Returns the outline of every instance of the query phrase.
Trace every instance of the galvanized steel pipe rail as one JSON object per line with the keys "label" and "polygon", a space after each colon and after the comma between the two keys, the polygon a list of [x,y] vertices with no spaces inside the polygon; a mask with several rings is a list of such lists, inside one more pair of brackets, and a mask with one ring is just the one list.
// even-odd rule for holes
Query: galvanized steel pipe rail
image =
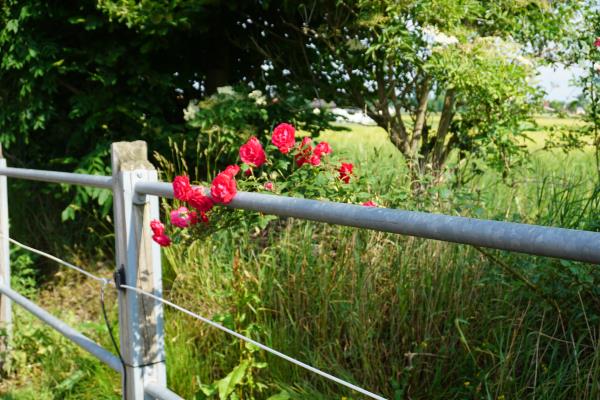
{"label": "galvanized steel pipe rail", "polygon": [[[524,253],[600,264],[600,233],[594,232],[471,218],[421,212],[369,207],[333,202],[312,200],[257,193],[239,192],[228,207],[284,216],[400,234]],[[8,282],[0,285],[0,293],[19,304],[118,372],[124,373],[120,360],[108,351],[32,302],[11,289]],[[0,165],[0,176],[47,182],[97,187],[114,191],[114,183],[119,181],[110,176],[102,176],[6,167]],[[130,176],[131,189],[136,192],[138,199],[127,198],[137,202],[146,195],[150,195],[173,198],[172,184],[145,180],[138,181]],[[142,394],[165,399],[180,399],[180,397],[166,388],[165,382],[150,382],[141,387]],[[6,224],[3,234],[4,246],[8,247],[8,229]],[[0,163],[5,166],[5,160],[0,157]],[[2,190],[6,195],[6,182]],[[4,267],[9,272],[7,261]],[[132,398],[140,397],[136,393]]]}
{"label": "galvanized steel pipe rail", "polygon": [[86,336],[71,327],[61,320],[46,311],[25,297],[4,285],[0,285],[0,292],[8,297],[47,324],[59,332],[68,339],[72,341],[107,365],[118,373],[122,373],[122,366],[118,358],[110,352],[99,345]]}
{"label": "galvanized steel pipe rail", "polygon": [[84,186],[88,186],[106,189],[112,189],[112,177],[108,176],[82,174],[52,171],[29,169],[6,167],[0,168],[0,174],[8,177],[62,184],[71,184]]}
{"label": "galvanized steel pipe rail", "polygon": [[[341,203],[295,198],[257,193],[239,192],[228,207],[256,211],[264,213],[401,234],[439,240],[531,254],[600,264],[600,233],[595,232],[471,218],[421,212],[369,207]],[[100,188],[111,189],[113,181],[111,176],[105,176],[5,167],[0,169],[0,175],[30,180],[91,186]],[[144,183],[136,184],[136,191],[140,194],[155,195],[170,198],[174,198],[171,185],[167,183]]]}
{"label": "galvanized steel pipe rail", "polygon": [[[239,191],[228,207],[255,211],[271,214],[400,234],[524,253],[600,264],[600,233],[596,232],[541,226],[535,225],[452,216],[422,212],[370,207],[334,202],[313,200]],[[162,183],[138,183],[135,188],[138,193],[173,198],[172,184]]]}

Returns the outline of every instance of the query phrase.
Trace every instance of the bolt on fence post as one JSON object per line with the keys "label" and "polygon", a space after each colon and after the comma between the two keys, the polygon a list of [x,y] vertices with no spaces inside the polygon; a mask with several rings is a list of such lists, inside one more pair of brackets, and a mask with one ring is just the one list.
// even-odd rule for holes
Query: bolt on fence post
{"label": "bolt on fence post", "polygon": [[[7,180],[7,176],[0,176],[0,233],[2,236],[0,238],[0,284],[10,288],[11,273],[10,272],[9,233],[8,210],[8,203]],[[3,366],[9,361],[9,349],[12,333],[12,319],[11,300],[6,296],[0,294],[0,329],[2,336],[0,339],[0,365]],[[6,160],[3,156],[1,146],[0,148],[0,168],[6,167]]]}
{"label": "bolt on fence post", "polygon": [[[118,142],[112,144],[112,163],[116,266],[124,272],[125,283],[130,286],[138,287],[162,298],[162,283],[160,249],[158,245],[152,241],[149,224],[152,219],[159,217],[159,209],[158,198],[154,196],[138,196],[135,192],[135,184],[142,181],[147,182],[157,182],[157,172],[147,159],[147,144],[141,140],[133,142]],[[119,290],[119,320],[121,353],[126,363],[123,393],[123,398],[127,400],[144,400],[144,385],[150,383],[166,387],[166,367],[165,362],[163,308],[162,303],[138,295],[133,291]]]}

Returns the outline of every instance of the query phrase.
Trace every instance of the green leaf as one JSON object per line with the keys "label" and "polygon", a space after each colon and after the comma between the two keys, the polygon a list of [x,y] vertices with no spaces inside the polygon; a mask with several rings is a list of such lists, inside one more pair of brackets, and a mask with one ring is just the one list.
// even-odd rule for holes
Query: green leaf
{"label": "green leaf", "polygon": [[64,209],[61,214],[61,219],[63,222],[69,220],[73,220],[75,216],[75,208],[70,205]]}
{"label": "green leaf", "polygon": [[245,373],[250,364],[250,360],[244,360],[237,366],[224,378],[218,381],[217,384],[219,395],[219,400],[227,400],[227,397],[232,393],[235,388],[235,386],[241,383],[245,375]]}
{"label": "green leaf", "polygon": [[287,391],[283,390],[277,394],[274,395],[269,397],[267,400],[287,400],[291,399],[291,396]]}

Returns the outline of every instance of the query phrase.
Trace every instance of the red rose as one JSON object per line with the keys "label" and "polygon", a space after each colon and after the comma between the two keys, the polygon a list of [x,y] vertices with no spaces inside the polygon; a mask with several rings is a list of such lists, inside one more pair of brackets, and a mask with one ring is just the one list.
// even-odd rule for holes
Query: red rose
{"label": "red rose", "polygon": [[172,184],[173,185],[174,197],[179,200],[184,201],[188,201],[190,193],[192,189],[189,181],[189,177],[185,176],[176,176]]}
{"label": "red rose", "polygon": [[294,146],[295,142],[295,129],[292,125],[285,123],[280,123],[274,130],[272,136],[272,142],[282,153],[287,154],[292,147]]}
{"label": "red rose", "polygon": [[162,234],[160,235],[156,235],[156,234],[152,236],[152,239],[162,247],[166,247],[170,245],[171,244],[171,240],[170,239],[167,235]]}
{"label": "red rose", "polygon": [[320,157],[325,154],[329,154],[333,151],[332,150],[331,146],[326,142],[319,142],[321,143],[317,144],[314,150],[314,154]]}
{"label": "red rose", "polygon": [[319,166],[321,162],[320,156],[316,154],[313,154],[310,158],[310,164],[314,166]]}
{"label": "red rose", "polygon": [[269,182],[271,181],[264,183],[264,188],[269,191],[273,191],[274,189],[274,187],[273,182]]}
{"label": "red rose", "polygon": [[201,212],[206,212],[213,208],[213,200],[209,197],[204,194],[203,189],[195,187],[197,188],[193,188],[189,197],[189,204],[196,209]]}
{"label": "red rose", "polygon": [[252,175],[252,169],[248,168],[250,169],[246,169],[244,172],[244,175],[247,176],[247,177]]}
{"label": "red rose", "polygon": [[296,162],[298,167],[300,167],[306,163],[310,162],[311,152],[312,154],[311,138],[305,137],[302,141],[299,147],[299,152],[295,156]]}
{"label": "red rose", "polygon": [[190,218],[190,224],[192,225],[196,225],[198,222],[198,216],[197,212],[194,211],[190,211],[188,214]]}
{"label": "red rose", "polygon": [[370,207],[378,207],[378,205],[374,202],[372,200],[368,200],[370,201],[364,202],[362,204],[363,206]]}
{"label": "red rose", "polygon": [[228,175],[232,177],[230,178],[234,178],[240,170],[240,167],[236,165],[231,165],[227,167],[226,167],[225,171],[221,172]]}
{"label": "red rose", "polygon": [[353,164],[351,163],[342,163],[342,164],[338,170],[339,172],[339,178],[345,183],[349,183],[350,179],[350,177],[352,174],[353,168]]}
{"label": "red rose", "polygon": [[265,163],[266,159],[265,153],[261,144],[255,136],[252,136],[245,144],[241,146],[239,152],[241,160],[245,163],[254,167],[258,167]]}
{"label": "red rose", "polygon": [[165,227],[159,220],[155,219],[150,222],[150,227],[153,233],[153,235],[163,235],[165,231]]}
{"label": "red rose", "polygon": [[600,48],[600,37],[597,37],[594,43],[594,45],[596,48]]}
{"label": "red rose", "polygon": [[226,172],[221,172],[213,181],[211,187],[211,192],[212,200],[217,203],[221,203],[226,204],[230,202],[233,198],[237,192],[237,187],[235,179],[231,175]]}
{"label": "red rose", "polygon": [[202,212],[200,213],[202,222],[206,223],[204,224],[209,224],[209,220],[205,212]]}

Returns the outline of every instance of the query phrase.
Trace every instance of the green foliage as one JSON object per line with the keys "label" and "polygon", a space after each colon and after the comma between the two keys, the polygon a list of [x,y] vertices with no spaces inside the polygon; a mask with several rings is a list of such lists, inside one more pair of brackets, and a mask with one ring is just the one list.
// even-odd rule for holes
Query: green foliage
{"label": "green foliage", "polygon": [[[511,144],[523,134],[520,127],[531,115],[539,99],[531,80],[536,62],[544,60],[539,55],[547,46],[563,37],[580,2],[510,1],[495,2],[470,0],[460,1],[439,0],[415,1],[361,1],[318,2],[309,10],[300,5],[275,32],[266,36],[271,40],[256,45],[278,69],[291,68],[291,76],[282,78],[275,72],[263,78],[283,86],[290,81],[307,91],[316,91],[318,97],[363,109],[381,127],[387,130],[391,140],[409,161],[410,170],[417,176],[433,172],[439,174],[454,149],[468,154],[504,171],[524,160],[523,149]],[[427,111],[431,95],[443,99],[441,122],[434,130],[432,117]],[[255,34],[257,44],[264,32],[257,27],[248,29]],[[475,154],[482,147],[487,148],[483,155]],[[290,46],[290,41],[298,42],[298,46]],[[404,121],[403,116],[410,117],[411,122]]]}
{"label": "green foliage", "polygon": [[[222,230],[202,239],[167,248],[163,253],[164,290],[168,299],[296,358],[393,399],[531,398],[592,400],[598,397],[598,352],[595,328],[598,324],[599,275],[591,265],[485,250],[483,254],[467,246],[282,218],[258,232]],[[509,186],[491,169],[461,187],[439,184],[416,196],[410,189],[410,178],[403,161],[383,133],[362,126],[360,132],[331,132],[321,138],[331,143],[339,158],[355,160],[358,174],[352,191],[392,207],[590,230],[600,230],[598,187],[590,176],[593,154],[543,151],[534,155],[530,168],[515,169]],[[177,311],[165,309],[168,386],[184,398],[224,398],[319,399],[359,398],[356,394],[242,342]],[[19,399],[46,398],[118,398],[120,378],[83,355],[76,348],[17,308],[18,332],[25,332],[16,349],[24,351],[18,374],[3,380],[9,395]],[[58,309],[56,313],[105,346],[111,346],[99,315],[97,302],[81,301],[81,309],[98,317],[78,325],[72,316],[64,315],[65,297],[57,284],[40,296]],[[89,285],[68,279],[68,295],[89,293]],[[55,353],[39,348],[53,349],[59,345],[72,346]]]}
{"label": "green foliage", "polygon": [[600,181],[600,47],[595,47],[595,42],[600,36],[600,15],[598,11],[599,5],[597,1],[585,2],[578,16],[578,23],[573,25],[571,34],[563,40],[560,55],[563,62],[571,65],[576,64],[583,68],[583,75],[577,79],[577,84],[582,88],[582,93],[574,104],[570,104],[571,112],[576,106],[580,106],[586,111],[582,117],[586,123],[582,126],[575,126],[564,129],[556,129],[551,142],[549,144],[548,148],[560,148],[566,150],[593,146],[595,154],[596,174],[599,183]]}
{"label": "green foliage", "polygon": [[31,253],[25,251],[18,247],[12,247],[10,256],[11,268],[11,281],[10,283],[12,288],[25,296],[29,296],[35,292],[35,287],[37,283],[37,277],[39,273],[34,267],[34,262],[37,257]]}
{"label": "green foliage", "polygon": [[[200,149],[200,154],[179,154],[196,167],[196,177],[208,179],[214,176],[227,165],[235,163],[238,158],[239,147],[252,136],[256,136],[265,143],[270,137],[271,132],[275,125],[283,121],[294,124],[298,128],[310,133],[315,134],[328,127],[333,120],[331,112],[317,108],[319,112],[314,112],[315,108],[310,101],[298,95],[282,98],[265,94],[259,90],[250,91],[245,85],[234,87],[220,87],[217,93],[201,101],[191,101],[185,111],[185,116],[189,126],[196,132],[195,148]],[[197,168],[205,165],[206,175],[200,175]]]}

